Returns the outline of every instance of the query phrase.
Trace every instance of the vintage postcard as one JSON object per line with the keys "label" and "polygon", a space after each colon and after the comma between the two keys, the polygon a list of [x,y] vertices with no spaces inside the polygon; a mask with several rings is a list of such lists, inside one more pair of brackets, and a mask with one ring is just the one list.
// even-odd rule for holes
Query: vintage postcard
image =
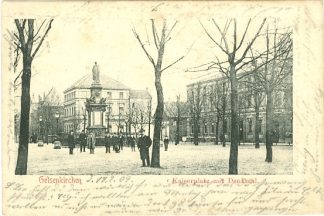
{"label": "vintage postcard", "polygon": [[322,1],[70,1],[3,1],[2,6],[2,66],[2,125],[3,215],[176,215],[281,214],[324,214],[323,105],[324,94],[323,51],[323,6]]}

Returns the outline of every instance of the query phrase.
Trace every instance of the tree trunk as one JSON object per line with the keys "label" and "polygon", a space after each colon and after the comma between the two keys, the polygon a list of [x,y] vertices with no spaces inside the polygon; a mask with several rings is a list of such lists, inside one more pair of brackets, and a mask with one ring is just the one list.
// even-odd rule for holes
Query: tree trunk
{"label": "tree trunk", "polygon": [[161,71],[155,71],[155,84],[157,95],[157,105],[155,113],[154,131],[153,138],[153,145],[151,161],[151,167],[160,167],[160,134],[162,123],[163,113],[164,109],[164,105],[163,90],[161,82]]}
{"label": "tree trunk", "polygon": [[237,162],[238,158],[238,140],[239,136],[238,121],[238,104],[237,85],[237,81],[235,68],[231,65],[230,72],[231,93],[231,144],[230,148],[229,169],[229,174],[238,174]]}
{"label": "tree trunk", "polygon": [[225,120],[226,122],[225,117],[226,104],[225,89],[225,81],[223,84],[222,96],[223,94],[222,101],[222,146],[224,147],[226,146],[225,137]]}
{"label": "tree trunk", "polygon": [[198,127],[199,127],[197,118],[194,118],[194,144],[197,145],[198,145],[199,141],[198,138],[199,134],[199,130]]}
{"label": "tree trunk", "polygon": [[177,126],[176,131],[176,141],[175,143],[176,145],[179,144],[180,138],[180,109],[178,104],[178,106],[177,120],[176,122]]}
{"label": "tree trunk", "polygon": [[259,148],[260,147],[259,140],[259,126],[260,128],[259,121],[259,106],[257,103],[255,106],[255,114],[256,112],[255,119],[255,148]]}
{"label": "tree trunk", "polygon": [[272,162],[272,143],[273,125],[273,121],[272,123],[273,117],[273,104],[272,93],[271,91],[267,91],[266,94],[267,94],[266,107],[266,157],[265,161],[268,162]]}
{"label": "tree trunk", "polygon": [[215,144],[218,145],[219,137],[218,139],[219,135],[219,119],[220,119],[219,115],[217,115],[216,120],[215,136]]}
{"label": "tree trunk", "polygon": [[32,59],[29,57],[25,57],[24,55],[23,62],[23,68],[22,81],[21,86],[22,84],[21,105],[21,116],[20,123],[19,142],[17,162],[15,172],[16,175],[26,175],[27,173],[28,152],[29,134],[29,126],[30,104],[30,89],[31,71],[31,67]]}

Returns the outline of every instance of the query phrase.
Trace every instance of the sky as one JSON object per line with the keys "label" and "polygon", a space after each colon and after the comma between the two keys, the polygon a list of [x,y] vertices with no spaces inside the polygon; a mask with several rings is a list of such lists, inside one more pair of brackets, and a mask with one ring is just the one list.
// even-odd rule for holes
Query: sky
{"label": "sky", "polygon": [[[206,76],[215,77],[221,75],[217,73],[186,73],[186,69],[200,65],[214,60],[216,56],[223,58],[221,51],[215,47],[202,28],[200,22],[209,30],[217,36],[217,31],[211,20],[213,17],[222,27],[228,18],[238,18],[238,34],[241,35],[249,17],[253,18],[247,37],[248,40],[260,24],[264,16],[276,13],[278,17],[291,13],[289,9],[285,10],[273,6],[269,8],[266,3],[243,6],[239,3],[230,5],[210,2],[201,3],[197,2],[185,3],[177,2],[77,2],[73,2],[58,4],[41,2],[25,4],[20,3],[20,9],[14,7],[14,2],[10,5],[13,10],[4,15],[5,29],[15,29],[13,20],[17,15],[35,17],[38,26],[44,18],[54,18],[52,27],[41,49],[33,62],[33,74],[31,86],[31,94],[38,95],[49,91],[53,86],[63,95],[63,91],[84,75],[90,73],[95,61],[100,65],[100,73],[105,74],[123,83],[133,89],[148,89],[154,98],[156,98],[153,67],[134,36],[132,29],[137,31],[151,56],[156,59],[157,55],[152,36],[150,19],[155,19],[160,33],[162,20],[166,18],[168,30],[177,21],[176,25],[171,34],[171,40],[166,44],[163,65],[165,67],[184,55],[184,59],[162,73],[162,79],[165,100],[176,101],[176,95],[180,94],[182,100],[186,100],[186,85]],[[40,10],[36,9],[47,5]]]}

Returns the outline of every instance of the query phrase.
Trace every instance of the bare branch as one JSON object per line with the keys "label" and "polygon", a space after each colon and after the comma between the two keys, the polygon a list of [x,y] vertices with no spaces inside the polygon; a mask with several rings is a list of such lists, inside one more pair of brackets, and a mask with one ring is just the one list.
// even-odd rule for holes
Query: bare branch
{"label": "bare branch", "polygon": [[257,32],[251,41],[246,48],[240,59],[235,62],[234,64],[236,65],[242,62],[242,61],[245,57],[250,48],[253,44],[258,36],[259,36],[260,32],[264,25],[266,21],[266,18],[265,18],[260,26]]}
{"label": "bare branch", "polygon": [[34,36],[35,38],[37,36],[41,29],[46,20],[46,18],[41,24],[36,33]]}
{"label": "bare branch", "polygon": [[226,38],[225,33],[221,31],[220,27],[218,25],[213,18],[212,20],[214,24],[217,28],[222,37],[223,40],[225,45],[226,51],[228,54],[229,52],[228,44]]}
{"label": "bare branch", "polygon": [[209,33],[200,21],[199,21],[202,27],[209,38],[222,50],[225,54],[229,55],[229,53],[217,42],[216,41]]}
{"label": "bare branch", "polygon": [[23,21],[23,25],[21,27],[19,20],[17,19],[15,19],[15,23],[18,31],[20,44],[21,44],[21,49],[23,49],[24,51],[25,47],[25,39],[23,29],[25,25],[26,20]]}
{"label": "bare branch", "polygon": [[34,58],[37,52],[41,46],[50,29],[51,29],[51,25],[54,19],[51,19],[47,28],[43,36],[42,36],[41,40],[38,45],[31,57],[32,57],[32,59]]}
{"label": "bare branch", "polygon": [[250,18],[248,23],[245,29],[245,31],[239,44],[235,51],[239,50],[241,46],[242,45],[244,40],[249,27],[251,20],[251,18]]}
{"label": "bare branch", "polygon": [[158,36],[156,30],[155,23],[154,25],[154,21],[155,20],[151,19],[152,27],[152,31],[155,45],[157,50],[159,50],[159,41]]}
{"label": "bare branch", "polygon": [[155,68],[155,63],[153,59],[147,51],[144,46],[144,45],[141,40],[135,29],[133,29],[133,32],[136,38],[140,44],[143,50],[150,61],[153,65]]}
{"label": "bare branch", "polygon": [[176,21],[171,28],[166,37],[166,38],[170,38],[169,37],[172,31],[176,25],[178,21]]}
{"label": "bare branch", "polygon": [[183,56],[181,57],[166,67],[161,70],[161,72],[162,72],[175,64],[184,58],[186,56]]}

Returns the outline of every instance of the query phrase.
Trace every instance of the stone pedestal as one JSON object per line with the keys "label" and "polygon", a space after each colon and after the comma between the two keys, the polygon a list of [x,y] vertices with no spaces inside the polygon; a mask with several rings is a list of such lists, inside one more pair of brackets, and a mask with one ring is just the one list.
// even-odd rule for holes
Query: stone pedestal
{"label": "stone pedestal", "polygon": [[106,110],[106,98],[101,98],[102,87],[99,80],[99,69],[97,64],[95,62],[95,64],[92,71],[93,73],[93,82],[90,88],[91,92],[91,94],[90,98],[86,99],[86,103],[85,104],[88,115],[88,120],[87,129],[90,134],[92,132],[95,133],[96,138],[100,137],[104,137],[105,132],[106,128],[103,123],[104,113]]}

